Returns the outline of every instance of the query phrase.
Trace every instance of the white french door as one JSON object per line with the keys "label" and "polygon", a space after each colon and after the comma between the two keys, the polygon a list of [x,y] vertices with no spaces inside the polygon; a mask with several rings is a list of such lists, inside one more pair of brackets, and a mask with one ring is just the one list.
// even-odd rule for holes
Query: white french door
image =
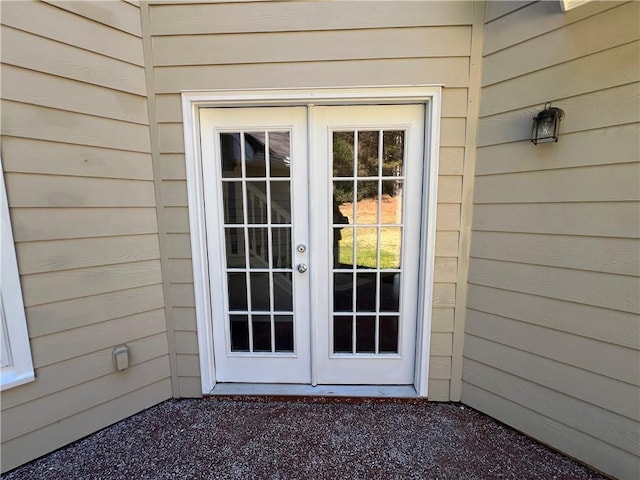
{"label": "white french door", "polygon": [[204,205],[211,298],[215,375],[217,382],[378,385],[406,385],[414,383],[418,300],[424,137],[424,105],[357,106],[220,108],[202,109],[200,115]]}

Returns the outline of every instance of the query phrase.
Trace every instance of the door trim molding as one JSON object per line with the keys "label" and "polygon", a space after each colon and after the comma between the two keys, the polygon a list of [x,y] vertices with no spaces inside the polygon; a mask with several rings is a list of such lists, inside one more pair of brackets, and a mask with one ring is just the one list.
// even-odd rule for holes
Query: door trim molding
{"label": "door trim molding", "polygon": [[441,85],[419,85],[415,86],[388,86],[302,89],[272,89],[185,91],[181,92],[187,185],[188,205],[194,284],[196,318],[202,394],[211,394],[216,384],[213,339],[211,302],[204,206],[204,190],[200,141],[200,108],[217,107],[296,106],[322,105],[421,104],[425,105],[424,189],[422,203],[421,250],[426,253],[421,260],[420,277],[424,283],[419,295],[419,316],[417,323],[416,361],[414,386],[418,395],[425,398],[428,394],[428,381],[432,301],[434,272],[438,167],[442,89]]}

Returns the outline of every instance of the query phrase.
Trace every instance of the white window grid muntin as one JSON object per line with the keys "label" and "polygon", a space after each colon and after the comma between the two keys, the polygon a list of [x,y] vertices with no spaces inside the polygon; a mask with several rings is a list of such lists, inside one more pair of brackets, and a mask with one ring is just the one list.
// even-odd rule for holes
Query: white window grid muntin
{"label": "white window grid muntin", "polygon": [[[291,201],[291,187],[292,175],[271,177],[269,138],[269,131],[288,132],[291,146],[293,139],[293,130],[284,128],[252,128],[221,129],[216,132],[218,137],[225,133],[239,133],[240,139],[241,177],[222,177],[222,152],[220,151],[219,179],[222,185],[229,183],[240,184],[242,192],[242,224],[224,222],[224,215],[222,226],[222,242],[226,273],[245,273],[245,282],[247,310],[231,310],[229,304],[229,283],[225,281],[226,289],[223,301],[227,323],[227,355],[237,357],[296,357],[296,352],[294,311],[295,309],[295,277],[292,263],[290,268],[273,268],[273,244],[272,237],[274,228],[289,228],[289,258],[293,262],[293,227],[292,222],[272,224],[271,182],[289,183],[289,200],[292,218],[294,206]],[[265,132],[265,177],[247,177],[245,135],[253,132]],[[249,208],[247,184],[264,181],[266,190],[266,223],[249,223]],[[225,234],[225,228],[236,228],[243,231],[245,262],[245,268],[228,267]],[[291,290],[292,302],[292,311],[275,310],[274,305],[274,286],[273,273],[291,273],[292,286]],[[267,228],[267,249],[268,265],[263,268],[251,266],[250,230]],[[269,310],[253,310],[252,305],[252,292],[251,273],[268,273],[269,293]],[[275,316],[289,316],[293,322],[292,328],[293,352],[275,352]],[[231,338],[231,315],[245,315],[247,319],[247,327],[249,346],[249,351],[232,351]],[[253,316],[269,316],[271,352],[255,350],[253,334]]]}
{"label": "white window grid muntin", "polygon": [[[338,268],[333,263],[331,271],[332,276],[329,280],[333,286],[333,275],[337,273],[350,273],[352,277],[352,312],[334,311],[334,288],[329,288],[332,319],[329,323],[330,358],[402,358],[402,301],[404,284],[402,280],[403,266],[405,262],[404,222],[391,224],[381,223],[382,196],[382,181],[404,181],[407,167],[407,149],[408,148],[410,125],[392,126],[385,126],[381,127],[352,128],[341,126],[334,129],[330,128],[328,137],[330,142],[331,161],[329,167],[333,173],[333,145],[334,133],[341,132],[353,132],[353,176],[331,176],[331,191],[335,181],[352,182],[354,186],[353,197],[353,225],[349,227],[353,230],[352,251],[352,260],[355,264],[357,257],[357,228],[375,227],[377,231],[376,250],[376,269]],[[404,131],[403,152],[403,175],[395,176],[382,176],[384,151],[383,146],[383,134],[388,131]],[[378,176],[358,176],[358,132],[378,131]],[[378,181],[377,222],[370,224],[362,224],[356,223],[358,216],[357,205],[358,181]],[[401,268],[395,269],[380,268],[380,253],[381,229],[388,227],[399,227],[401,232],[401,242],[399,255],[401,262]],[[357,283],[358,273],[371,273],[371,269],[375,271],[376,277],[376,308],[374,312],[357,312]],[[396,273],[400,275],[399,303],[397,312],[380,312],[380,278],[382,273]],[[375,316],[375,352],[356,352],[356,335],[357,318]],[[352,316],[352,352],[335,352],[334,337],[334,320],[336,316],[345,317]],[[379,329],[381,317],[397,317],[397,352],[379,352]],[[402,198],[401,219],[406,218],[406,204],[404,193]],[[331,229],[345,225],[331,222]]]}

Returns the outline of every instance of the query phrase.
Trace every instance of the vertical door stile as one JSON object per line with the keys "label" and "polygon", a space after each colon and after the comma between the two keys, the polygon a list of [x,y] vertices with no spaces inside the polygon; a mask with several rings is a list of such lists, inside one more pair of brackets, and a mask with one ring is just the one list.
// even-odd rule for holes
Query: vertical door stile
{"label": "vertical door stile", "polygon": [[[315,237],[312,225],[317,220],[311,207],[312,203],[312,198],[317,198],[320,194],[315,190],[319,187],[318,182],[311,181],[312,177],[317,179],[317,168],[321,162],[315,156],[315,138],[313,133],[315,128],[315,106],[309,103],[306,107],[307,121],[306,125],[307,137],[307,141],[308,177],[306,182],[307,190],[308,204],[310,209],[308,213],[308,231],[309,243],[307,246],[308,255],[312,269],[317,269],[325,262],[317,256],[322,250],[313,247],[319,244],[321,240]],[[317,329],[317,315],[311,314],[309,319],[310,323],[309,333],[310,357],[310,366],[311,386],[318,386],[317,375],[317,356],[319,351]],[[309,302],[310,312],[321,312],[320,305],[317,305],[318,299],[315,295],[310,295]],[[310,276],[310,292],[315,291],[315,279],[318,275]]]}

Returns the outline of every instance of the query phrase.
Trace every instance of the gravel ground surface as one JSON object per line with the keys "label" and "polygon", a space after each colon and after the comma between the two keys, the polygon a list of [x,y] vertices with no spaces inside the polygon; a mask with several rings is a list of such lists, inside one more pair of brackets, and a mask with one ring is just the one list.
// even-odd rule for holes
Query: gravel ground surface
{"label": "gravel ground surface", "polygon": [[317,399],[293,400],[250,398],[251,399],[169,400],[1,476],[5,480],[70,479],[420,479],[602,479],[606,478],[488,417],[468,407],[456,404],[396,401]]}

